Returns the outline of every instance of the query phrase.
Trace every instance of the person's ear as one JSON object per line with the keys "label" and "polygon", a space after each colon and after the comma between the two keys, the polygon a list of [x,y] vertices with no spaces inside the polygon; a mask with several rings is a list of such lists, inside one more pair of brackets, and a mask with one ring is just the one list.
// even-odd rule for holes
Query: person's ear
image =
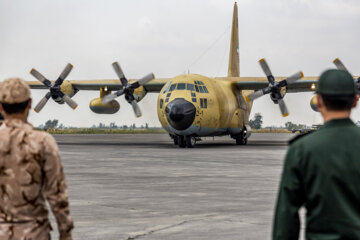
{"label": "person's ear", "polygon": [[32,99],[30,98],[28,102],[28,108],[30,111],[32,104]]}
{"label": "person's ear", "polygon": [[324,107],[323,106],[323,101],[320,95],[318,94],[317,93],[316,98],[317,102],[316,103],[317,108],[320,110],[320,108]]}
{"label": "person's ear", "polygon": [[357,94],[355,97],[352,108],[355,108],[357,105],[359,99],[359,95]]}

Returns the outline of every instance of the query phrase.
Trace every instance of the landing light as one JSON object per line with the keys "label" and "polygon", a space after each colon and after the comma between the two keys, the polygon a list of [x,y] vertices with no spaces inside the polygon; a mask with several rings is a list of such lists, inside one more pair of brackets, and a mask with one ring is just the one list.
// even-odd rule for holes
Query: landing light
{"label": "landing light", "polygon": [[108,91],[108,87],[106,86],[105,85],[104,91]]}
{"label": "landing light", "polygon": [[311,86],[311,90],[315,90],[316,89],[316,85],[313,83]]}

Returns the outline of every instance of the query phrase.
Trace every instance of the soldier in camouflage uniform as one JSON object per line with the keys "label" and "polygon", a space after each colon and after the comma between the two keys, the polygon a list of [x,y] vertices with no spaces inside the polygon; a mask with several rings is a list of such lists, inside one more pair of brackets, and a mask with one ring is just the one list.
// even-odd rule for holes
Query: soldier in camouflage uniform
{"label": "soldier in camouflage uniform", "polygon": [[0,84],[0,111],[6,119],[0,127],[0,240],[49,240],[51,228],[48,216],[48,210],[46,206],[46,200],[47,200],[56,219],[61,240],[72,240],[71,231],[73,227],[73,222],[70,216],[65,178],[57,145],[53,137],[45,132],[36,131],[27,121],[28,113],[31,107],[30,90],[26,82],[20,79],[8,79]]}
{"label": "soldier in camouflage uniform", "polygon": [[350,118],[351,109],[355,107],[359,98],[356,91],[354,81],[348,72],[341,70],[327,70],[320,76],[317,89],[317,106],[321,113],[325,123],[319,130],[292,141],[285,159],[275,214],[273,232],[273,240],[294,240],[299,238],[300,222],[298,210],[303,205],[306,209],[306,240],[351,240],[360,239],[360,159],[359,155],[360,139],[360,128],[356,126]]}

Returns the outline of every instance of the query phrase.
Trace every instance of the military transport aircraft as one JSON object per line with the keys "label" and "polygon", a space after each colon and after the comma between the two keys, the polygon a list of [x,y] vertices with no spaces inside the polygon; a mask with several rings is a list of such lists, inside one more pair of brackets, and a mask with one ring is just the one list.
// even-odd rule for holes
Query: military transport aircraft
{"label": "military transport aircraft", "polygon": [[211,78],[195,74],[187,74],[168,79],[154,78],[154,74],[150,74],[139,80],[127,80],[119,64],[113,62],[113,67],[120,80],[93,80],[69,81],[65,79],[73,67],[69,63],[56,81],[50,81],[33,68],[30,73],[40,82],[29,82],[31,89],[49,89],[49,91],[34,109],[38,113],[50,98],[60,104],[67,103],[73,110],[78,106],[72,98],[79,90],[94,90],[100,92],[100,96],[90,102],[90,109],[94,112],[100,114],[115,114],[121,106],[115,99],[124,94],[126,101],[132,105],[136,117],[141,117],[141,111],[137,103],[143,99],[148,92],[158,92],[157,111],[160,122],[163,128],[168,132],[174,143],[180,147],[193,147],[200,137],[229,135],[236,140],[236,144],[245,145],[252,131],[249,125],[249,117],[253,101],[261,96],[269,94],[272,101],[279,106],[283,117],[287,116],[289,112],[285,104],[284,99],[286,92],[302,92],[315,90],[317,77],[304,78],[301,71],[287,78],[274,77],[265,59],[259,61],[261,67],[266,75],[266,78],[256,77],[240,77],[238,27],[238,15],[237,6],[235,2],[233,14],[228,76],[219,78]]}

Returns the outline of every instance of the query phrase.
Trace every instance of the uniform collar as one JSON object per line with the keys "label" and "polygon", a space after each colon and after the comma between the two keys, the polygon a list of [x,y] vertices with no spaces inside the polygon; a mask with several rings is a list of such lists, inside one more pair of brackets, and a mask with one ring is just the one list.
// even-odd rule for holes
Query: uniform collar
{"label": "uniform collar", "polygon": [[13,128],[31,128],[32,130],[33,126],[31,124],[23,122],[22,120],[18,119],[14,119],[8,120],[10,119],[5,119],[4,124],[5,126]]}
{"label": "uniform collar", "polygon": [[342,126],[353,126],[355,125],[353,121],[349,118],[343,118],[339,119],[334,119],[329,121],[324,124],[322,128],[325,127],[330,127],[337,126],[335,127]]}

